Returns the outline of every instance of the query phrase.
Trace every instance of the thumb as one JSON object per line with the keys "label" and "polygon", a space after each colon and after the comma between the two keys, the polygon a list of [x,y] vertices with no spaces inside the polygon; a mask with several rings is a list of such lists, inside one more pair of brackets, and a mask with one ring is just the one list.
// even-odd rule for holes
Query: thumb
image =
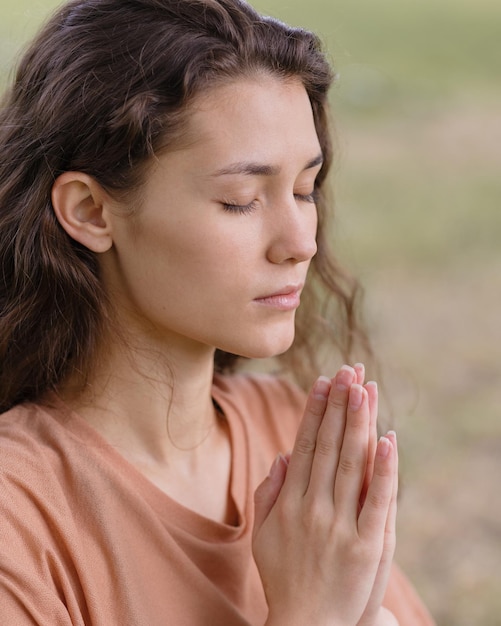
{"label": "thumb", "polygon": [[280,453],[274,461],[269,474],[263,482],[257,488],[254,495],[255,514],[254,529],[254,535],[258,532],[269,514],[278,497],[286,476],[288,465],[288,459]]}

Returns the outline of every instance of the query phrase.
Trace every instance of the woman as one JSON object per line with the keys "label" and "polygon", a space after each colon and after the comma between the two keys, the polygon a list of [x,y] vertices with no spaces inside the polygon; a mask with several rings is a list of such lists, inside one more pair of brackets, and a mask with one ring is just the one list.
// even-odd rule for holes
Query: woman
{"label": "woman", "polygon": [[25,54],[1,113],[0,226],[1,281],[0,500],[2,523],[0,554],[0,612],[2,623],[23,625],[305,625],[409,626],[432,623],[406,580],[392,565],[397,485],[397,452],[394,432],[376,442],[376,384],[364,382],[363,366],[343,366],[332,380],[318,377],[307,399],[295,385],[275,376],[234,374],[241,359],[281,356],[285,369],[298,377],[313,369],[316,341],[324,346],[329,302],[339,303],[335,334],[344,354],[358,334],[353,305],[354,289],[329,256],[326,241],[326,179],[332,153],[327,126],[326,98],[332,75],[315,35],[260,16],[237,0],[74,0],[58,11]]}

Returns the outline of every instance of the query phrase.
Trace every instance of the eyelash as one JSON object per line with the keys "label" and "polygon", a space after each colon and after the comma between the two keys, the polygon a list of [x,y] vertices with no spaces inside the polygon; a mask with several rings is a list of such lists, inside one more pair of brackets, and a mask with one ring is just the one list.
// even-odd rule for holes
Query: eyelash
{"label": "eyelash", "polygon": [[253,201],[246,205],[238,205],[236,204],[223,202],[223,207],[225,211],[230,212],[242,214],[248,214],[253,212],[257,207],[256,201]]}
{"label": "eyelash", "polygon": [[[222,202],[224,210],[228,212],[232,212],[242,214],[248,214],[254,211],[257,207],[256,201],[253,201],[246,205],[240,205],[232,203]],[[306,202],[310,203],[315,204],[317,200],[317,194],[315,190],[309,194],[293,194],[297,201]]]}

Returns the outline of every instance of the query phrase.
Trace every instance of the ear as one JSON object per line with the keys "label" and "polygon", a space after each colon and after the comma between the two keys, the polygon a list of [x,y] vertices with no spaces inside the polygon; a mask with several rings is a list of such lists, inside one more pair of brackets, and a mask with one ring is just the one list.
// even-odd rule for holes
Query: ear
{"label": "ear", "polygon": [[94,252],[101,253],[110,249],[112,245],[111,226],[107,206],[110,200],[109,196],[99,184],[92,177],[80,172],[65,172],[55,180],[52,190],[52,203],[57,219],[69,236]]}

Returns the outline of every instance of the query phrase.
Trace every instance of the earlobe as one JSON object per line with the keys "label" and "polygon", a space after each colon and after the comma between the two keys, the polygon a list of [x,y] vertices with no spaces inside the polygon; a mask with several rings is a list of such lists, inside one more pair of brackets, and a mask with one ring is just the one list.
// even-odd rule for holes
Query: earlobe
{"label": "earlobe", "polygon": [[79,172],[65,172],[56,179],[52,189],[52,203],[57,219],[69,236],[91,250],[98,253],[105,252],[111,248],[112,244],[111,228],[109,222],[109,218],[105,206],[107,195],[100,185],[90,176]]}

